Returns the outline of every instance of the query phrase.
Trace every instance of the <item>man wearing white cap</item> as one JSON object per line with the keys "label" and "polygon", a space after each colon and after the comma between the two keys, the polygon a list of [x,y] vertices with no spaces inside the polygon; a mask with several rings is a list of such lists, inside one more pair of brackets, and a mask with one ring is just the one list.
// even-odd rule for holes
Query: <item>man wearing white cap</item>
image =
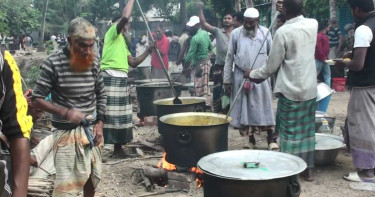
{"label": "man wearing white cap", "polygon": [[187,24],[187,26],[191,27],[190,36],[193,36],[191,40],[190,45],[185,61],[191,64],[189,65],[194,69],[195,73],[194,81],[195,91],[195,95],[199,97],[206,97],[206,104],[210,109],[212,106],[212,98],[210,90],[208,85],[209,81],[209,74],[211,65],[210,58],[210,53],[212,49],[212,46],[209,34],[205,31],[200,29],[200,21],[198,16],[192,16]]}
{"label": "man wearing white cap", "polygon": [[268,78],[273,74],[278,72],[274,90],[275,94],[278,98],[277,120],[276,129],[280,136],[280,151],[298,156],[305,160],[308,167],[304,173],[304,176],[307,181],[312,181],[312,169],[314,165],[315,135],[315,112],[317,88],[316,69],[314,53],[317,39],[318,24],[315,19],[307,19],[302,16],[303,4],[303,0],[277,0],[278,10],[285,14],[287,20],[285,24],[276,31],[271,51],[267,63],[260,68],[255,67],[255,70],[246,72],[244,76],[250,78],[251,81],[260,82]]}
{"label": "man wearing white cap", "polygon": [[[272,98],[271,83],[269,79],[259,84],[255,84],[247,80],[243,89],[236,103],[233,103],[234,98],[239,90],[243,80],[243,75],[253,64],[253,68],[259,68],[266,63],[270,49],[272,40],[271,35],[267,36],[268,29],[259,25],[259,13],[257,9],[253,8],[248,8],[244,14],[244,22],[242,26],[233,30],[229,43],[224,70],[224,82],[227,92],[231,92],[231,104],[234,105],[230,115],[233,119],[231,123],[232,127],[239,128],[241,136],[249,136],[249,141],[251,146],[255,146],[255,141],[254,132],[258,130],[266,130],[268,135],[267,140],[270,149],[277,150],[276,138],[273,137],[273,127],[275,124],[275,119],[272,107]],[[256,58],[258,51],[260,55]],[[262,45],[265,39],[264,45]],[[251,133],[249,133],[251,127]]]}

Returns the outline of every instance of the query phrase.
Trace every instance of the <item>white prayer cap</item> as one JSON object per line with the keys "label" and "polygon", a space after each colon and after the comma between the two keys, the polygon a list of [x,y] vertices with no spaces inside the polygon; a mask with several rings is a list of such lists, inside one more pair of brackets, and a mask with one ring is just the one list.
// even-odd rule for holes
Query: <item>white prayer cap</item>
{"label": "white prayer cap", "polygon": [[190,27],[192,27],[201,22],[200,21],[200,20],[198,16],[192,16],[189,20],[189,21],[186,25]]}
{"label": "white prayer cap", "polygon": [[244,13],[244,17],[249,18],[259,18],[259,11],[255,8],[248,8]]}

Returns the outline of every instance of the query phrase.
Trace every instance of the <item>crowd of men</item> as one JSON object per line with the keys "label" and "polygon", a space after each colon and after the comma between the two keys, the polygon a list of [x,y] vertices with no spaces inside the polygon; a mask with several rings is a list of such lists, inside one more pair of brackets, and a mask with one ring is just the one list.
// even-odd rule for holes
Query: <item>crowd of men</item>
{"label": "crowd of men", "polygon": [[[52,136],[46,140],[53,155],[54,165],[56,173],[53,196],[74,196],[82,192],[87,196],[93,196],[102,177],[102,161],[101,148],[104,144],[114,144],[113,154],[122,157],[130,156],[121,146],[132,141],[132,104],[130,99],[128,75],[129,67],[136,68],[150,56],[151,71],[139,73],[145,77],[164,78],[161,61],[168,67],[169,61],[176,65],[183,63],[184,72],[189,73],[194,84],[195,96],[206,98],[207,106],[218,113],[224,113],[223,107],[218,104],[222,95],[229,95],[233,106],[231,126],[239,130],[240,135],[248,137],[251,145],[256,147],[254,131],[267,131],[269,150],[278,150],[298,156],[306,162],[308,167],[302,174],[306,181],[313,181],[315,138],[315,115],[317,91],[317,71],[318,63],[326,58],[328,50],[324,48],[325,54],[314,54],[324,46],[319,46],[320,41],[326,41],[326,28],[313,19],[304,18],[302,14],[303,0],[277,0],[277,9],[284,14],[278,17],[278,27],[275,33],[269,34],[269,29],[260,25],[258,9],[249,8],[242,14],[224,15],[222,28],[214,27],[206,21],[203,12],[203,3],[199,3],[197,16],[192,16],[187,24],[183,35],[178,39],[172,36],[169,41],[161,26],[157,27],[152,35],[157,42],[153,43],[145,36],[137,44],[136,57],[132,56],[124,35],[128,28],[135,0],[129,0],[121,15],[106,33],[101,58],[95,53],[96,31],[92,24],[82,18],[71,20],[67,34],[68,45],[43,61],[40,75],[29,102],[35,107],[52,114]],[[355,20],[354,44],[351,49],[347,48],[343,57],[351,60],[336,60],[335,66],[349,69],[347,84],[351,91],[347,119],[346,142],[350,148],[355,166],[358,170],[343,176],[347,180],[357,182],[375,182],[375,156],[375,46],[373,40],[375,19],[374,4],[372,0],[347,0]],[[9,178],[5,166],[1,166],[1,183],[5,184],[0,196],[26,196],[30,162],[38,167],[35,157],[30,158],[29,138],[33,124],[31,116],[27,115],[27,103],[22,93],[21,77],[14,60],[8,51],[1,51],[0,61],[1,69],[0,93],[2,141],[10,150],[12,173]],[[216,60],[213,67],[210,60],[211,52],[213,48],[209,33],[216,38]],[[274,95],[278,98],[277,111],[275,116],[272,105],[272,76],[274,76]],[[213,69],[215,87],[213,96],[208,85],[210,69]],[[245,87],[241,90],[238,101],[234,102],[234,98],[243,82]],[[336,53],[341,47],[332,43],[330,50]],[[156,46],[162,55],[160,60],[155,51]],[[44,100],[51,94],[52,102]],[[177,47],[181,51],[176,54]]]}

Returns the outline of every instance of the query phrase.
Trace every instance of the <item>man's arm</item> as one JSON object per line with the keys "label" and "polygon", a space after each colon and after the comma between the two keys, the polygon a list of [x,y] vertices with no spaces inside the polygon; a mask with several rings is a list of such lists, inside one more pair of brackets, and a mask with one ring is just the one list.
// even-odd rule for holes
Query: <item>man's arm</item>
{"label": "man's arm", "polygon": [[186,53],[188,42],[187,44],[187,40],[185,40],[185,42],[183,44],[178,57],[176,64],[178,64],[178,65],[182,63],[183,58]]}
{"label": "man's arm", "polygon": [[146,51],[144,51],[144,53],[139,56],[135,58],[134,58],[130,55],[128,55],[128,61],[130,66],[134,68],[135,68],[144,61],[147,57],[149,55],[152,53],[155,47],[154,44],[150,44],[150,45]]}
{"label": "man's arm", "polygon": [[121,19],[119,23],[117,25],[117,32],[119,35],[126,24],[129,20],[130,19],[133,8],[134,2],[136,0],[129,0],[125,8],[123,9]]}
{"label": "man's arm", "polygon": [[237,38],[235,38],[235,34],[233,33],[232,33],[228,44],[228,48],[226,58],[224,69],[223,82],[225,84],[231,84],[232,82],[232,70],[234,61],[234,57],[236,49],[236,42]]}
{"label": "man's arm", "polygon": [[276,32],[275,38],[273,41],[271,51],[269,57],[267,61],[267,64],[258,69],[254,70],[252,70],[249,74],[248,71],[245,75],[250,77],[251,80],[257,83],[259,83],[266,79],[276,72],[280,67],[284,59],[286,51],[282,40],[282,37]]}
{"label": "man's arm", "polygon": [[356,71],[360,71],[363,69],[368,48],[362,47],[360,48],[356,48],[354,51],[352,59],[350,61],[340,60],[335,62],[335,66],[343,68],[348,68],[349,70]]}
{"label": "man's arm", "polygon": [[107,100],[107,96],[105,93],[104,86],[104,82],[103,78],[102,73],[100,70],[100,66],[98,66],[98,72],[99,72],[96,80],[95,89],[96,99],[97,105],[96,109],[97,115],[97,120],[96,124],[93,129],[93,134],[95,138],[94,140],[95,144],[95,146],[98,146],[102,144],[103,140],[103,126],[105,118],[106,106]]}
{"label": "man's arm", "polygon": [[1,74],[3,79],[6,91],[1,111],[1,118],[3,122],[3,126],[2,130],[10,142],[10,150],[12,163],[13,181],[13,189],[12,187],[13,196],[26,196],[28,183],[30,163],[30,148],[29,141],[32,125],[32,117],[27,115],[27,103],[22,91],[21,76],[15,61],[7,50],[4,54],[4,66]]}
{"label": "man's arm", "polygon": [[204,29],[208,31],[209,32],[214,33],[214,27],[213,27],[208,23],[206,21],[203,11],[204,4],[203,2],[199,2],[198,5],[199,11],[199,15],[200,23]]}

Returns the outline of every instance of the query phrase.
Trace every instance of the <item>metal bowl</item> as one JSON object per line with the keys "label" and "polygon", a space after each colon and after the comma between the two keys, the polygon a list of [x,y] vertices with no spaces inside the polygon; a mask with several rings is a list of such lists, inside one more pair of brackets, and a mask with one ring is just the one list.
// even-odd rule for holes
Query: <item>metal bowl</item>
{"label": "metal bowl", "polygon": [[329,87],[329,86],[324,83],[319,83],[317,87],[317,102],[332,94],[335,91]]}
{"label": "metal bowl", "polygon": [[345,145],[342,138],[341,137],[329,134],[316,133],[315,146],[315,165],[319,166],[330,165],[334,163],[341,148],[345,147]]}

